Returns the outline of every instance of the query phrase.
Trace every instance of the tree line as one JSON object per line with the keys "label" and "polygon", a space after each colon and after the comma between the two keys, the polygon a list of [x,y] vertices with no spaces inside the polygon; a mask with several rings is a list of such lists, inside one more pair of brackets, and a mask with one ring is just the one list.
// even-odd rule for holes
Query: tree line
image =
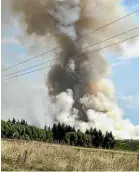
{"label": "tree line", "polygon": [[91,128],[84,133],[79,130],[75,130],[75,128],[70,126],[71,125],[66,125],[62,123],[54,123],[52,127],[45,125],[43,129],[30,125],[23,119],[16,121],[15,117],[11,121],[10,119],[7,121],[1,120],[1,137],[4,138],[18,139],[27,140],[32,140],[48,142],[54,143],[65,144],[76,146],[91,147],[100,147],[108,149],[109,148],[114,148],[116,143],[116,142],[112,133],[113,132],[107,132],[104,134],[100,131],[102,130],[98,130],[95,128]]}

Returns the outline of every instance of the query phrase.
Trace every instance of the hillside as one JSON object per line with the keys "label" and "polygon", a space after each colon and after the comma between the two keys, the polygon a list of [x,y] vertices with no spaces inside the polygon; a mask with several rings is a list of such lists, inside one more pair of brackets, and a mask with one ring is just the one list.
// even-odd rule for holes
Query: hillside
{"label": "hillside", "polygon": [[117,151],[99,149],[75,147],[56,144],[52,144],[41,142],[32,141],[12,140],[2,140],[2,171],[13,170],[11,171],[20,170],[42,170],[46,171],[50,170],[54,171],[55,170],[82,170],[80,171],[87,170],[89,171],[94,170],[101,170],[106,171],[110,170],[119,171],[135,171],[139,170],[139,154],[137,153]]}

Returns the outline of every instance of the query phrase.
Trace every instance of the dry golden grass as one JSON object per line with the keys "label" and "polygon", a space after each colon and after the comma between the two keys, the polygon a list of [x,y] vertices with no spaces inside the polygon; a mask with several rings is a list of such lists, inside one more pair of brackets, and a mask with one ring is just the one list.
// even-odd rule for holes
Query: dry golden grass
{"label": "dry golden grass", "polygon": [[139,154],[135,153],[118,151],[111,151],[99,149],[83,148],[60,145],[50,144],[41,142],[29,141],[14,141],[2,140],[1,142],[2,150],[1,148],[2,154],[1,153],[2,163],[2,170],[5,171],[9,170],[13,171],[18,170],[26,170],[31,171],[29,170],[48,171],[75,171],[79,170],[80,171],[139,171]]}

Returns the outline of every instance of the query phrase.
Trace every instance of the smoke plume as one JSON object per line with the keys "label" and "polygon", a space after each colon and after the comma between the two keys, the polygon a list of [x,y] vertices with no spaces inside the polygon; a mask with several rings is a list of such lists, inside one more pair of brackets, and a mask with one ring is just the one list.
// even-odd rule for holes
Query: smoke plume
{"label": "smoke plume", "polygon": [[[104,51],[98,51],[89,55],[85,54],[91,50],[86,48],[83,52],[81,49],[87,46],[104,40],[108,38],[128,30],[137,26],[136,18],[133,16],[127,18],[80,39],[77,39],[82,35],[98,28],[127,14],[121,4],[121,0],[112,1],[110,0],[45,0],[11,0],[13,15],[17,16],[24,31],[30,39],[33,34],[38,40],[41,37],[47,37],[47,35],[51,35],[61,47],[58,56],[59,58],[54,66],[50,69],[46,83],[50,98],[51,96],[53,110],[50,114],[55,121],[65,122],[65,124],[69,124],[83,131],[87,128],[96,127],[103,131],[110,130],[118,138],[139,138],[139,126],[135,126],[128,121],[122,119],[122,112],[116,103],[114,86],[110,79],[111,68],[107,62]],[[111,44],[137,34],[137,29],[125,35],[119,36],[107,43]],[[107,50],[110,54],[111,52],[121,54],[123,53],[121,46],[118,44],[112,48],[108,48]],[[94,50],[107,44],[103,44],[93,47]],[[49,41],[50,38],[45,41]]]}

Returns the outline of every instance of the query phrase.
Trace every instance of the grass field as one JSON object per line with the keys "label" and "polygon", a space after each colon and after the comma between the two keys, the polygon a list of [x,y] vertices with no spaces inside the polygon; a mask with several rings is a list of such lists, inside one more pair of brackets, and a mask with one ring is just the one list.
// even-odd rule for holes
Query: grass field
{"label": "grass field", "polygon": [[117,151],[99,149],[85,148],[74,147],[62,145],[50,144],[41,142],[16,140],[12,141],[8,140],[2,140],[1,143],[2,149],[1,147],[2,155],[1,153],[2,163],[2,171],[28,170],[28,171],[32,170],[45,171],[53,171],[57,170],[70,171],[98,171],[139,171],[139,154],[137,153]]}

